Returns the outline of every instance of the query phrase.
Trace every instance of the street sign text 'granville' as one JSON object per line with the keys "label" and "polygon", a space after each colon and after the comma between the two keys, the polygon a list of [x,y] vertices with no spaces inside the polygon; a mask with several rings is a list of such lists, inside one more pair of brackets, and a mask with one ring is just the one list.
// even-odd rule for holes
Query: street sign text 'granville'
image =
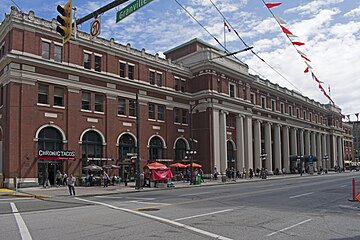
{"label": "street sign text 'granville'", "polygon": [[117,12],[116,19],[116,23],[128,16],[145,5],[153,1],[154,0],[136,0],[121,10]]}

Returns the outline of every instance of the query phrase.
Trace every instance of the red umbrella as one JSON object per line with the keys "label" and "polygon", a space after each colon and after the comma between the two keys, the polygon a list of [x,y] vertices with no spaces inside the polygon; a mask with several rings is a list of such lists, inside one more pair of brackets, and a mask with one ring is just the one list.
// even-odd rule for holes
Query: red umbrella
{"label": "red umbrella", "polygon": [[186,165],[179,163],[174,163],[169,166],[171,167],[182,168],[186,168]]}
{"label": "red umbrella", "polygon": [[[195,168],[202,168],[202,165],[196,163],[192,163],[192,167]],[[190,164],[187,164],[186,167],[190,167]]]}
{"label": "red umbrella", "polygon": [[152,162],[154,163],[150,163],[145,166],[152,167],[159,167],[160,168],[165,167],[167,166],[163,164],[158,162]]}

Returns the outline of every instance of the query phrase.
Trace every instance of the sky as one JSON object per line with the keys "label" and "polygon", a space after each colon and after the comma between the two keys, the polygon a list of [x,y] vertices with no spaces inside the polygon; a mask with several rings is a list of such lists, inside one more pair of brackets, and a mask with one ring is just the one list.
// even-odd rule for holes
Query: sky
{"label": "sky", "polygon": [[[355,113],[360,113],[360,0],[265,0],[265,3],[283,3],[277,7],[271,8],[272,12],[286,22],[283,26],[297,36],[291,40],[305,43],[305,45],[294,47],[264,4],[263,0],[154,0],[128,17],[116,23],[116,12],[135,0],[131,0],[101,15],[101,32],[100,36],[107,39],[114,38],[116,42],[126,45],[129,42],[133,48],[140,50],[144,48],[151,54],[159,53],[163,58],[163,52],[194,38],[199,38],[221,49],[226,45],[227,51],[232,52],[239,51],[251,45],[256,55],[248,51],[237,54],[237,58],[249,66],[251,74],[257,75],[283,87],[300,92],[301,94],[324,104],[329,102],[313,79],[310,73],[303,73],[307,66],[304,60],[296,50],[300,50],[310,61],[311,70],[321,83],[327,94],[330,86],[330,96],[337,106],[341,108],[344,116],[349,115],[352,121],[356,120]],[[10,6],[16,4],[23,12],[34,11],[36,16],[42,18],[50,20],[57,17],[56,5],[65,5],[66,0],[45,1],[41,0],[1,0],[0,13],[0,23],[4,18],[4,13],[10,13]],[[73,7],[77,8],[76,17],[82,17],[109,3],[114,0],[73,0]],[[226,30],[224,39],[224,17],[240,36]],[[90,20],[78,26],[81,31],[89,32]],[[183,8],[187,10],[199,23],[194,20]],[[222,44],[216,43],[215,38]]]}

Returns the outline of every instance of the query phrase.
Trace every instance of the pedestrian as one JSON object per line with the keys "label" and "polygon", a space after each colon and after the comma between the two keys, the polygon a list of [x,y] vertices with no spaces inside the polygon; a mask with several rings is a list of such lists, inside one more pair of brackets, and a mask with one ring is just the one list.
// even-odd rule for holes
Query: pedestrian
{"label": "pedestrian", "polygon": [[201,178],[202,182],[204,182],[204,178],[203,177],[204,173],[201,167],[199,171]]}
{"label": "pedestrian", "polygon": [[284,168],[283,167],[282,172],[283,176],[287,175],[286,174],[286,169]]}
{"label": "pedestrian", "polygon": [[246,180],[246,168],[244,166],[243,171],[243,176]]}
{"label": "pedestrian", "polygon": [[128,177],[128,173],[126,169],[124,172],[124,181],[126,187],[127,185]]}
{"label": "pedestrian", "polygon": [[217,169],[215,166],[214,171],[214,179],[216,182],[218,175]]}
{"label": "pedestrian", "polygon": [[103,173],[103,177],[104,187],[108,187],[109,181],[110,180],[109,176],[105,170]]}
{"label": "pedestrian", "polygon": [[75,184],[76,180],[74,176],[71,173],[70,176],[67,180],[67,182],[69,190],[70,196],[74,195],[75,197]]}
{"label": "pedestrian", "polygon": [[67,176],[66,172],[63,172],[63,185],[66,186],[67,184]]}
{"label": "pedestrian", "polygon": [[249,170],[249,176],[251,180],[253,177],[253,171],[251,167]]}
{"label": "pedestrian", "polygon": [[58,188],[61,184],[62,182],[62,175],[60,171],[58,170],[56,174],[56,184]]}

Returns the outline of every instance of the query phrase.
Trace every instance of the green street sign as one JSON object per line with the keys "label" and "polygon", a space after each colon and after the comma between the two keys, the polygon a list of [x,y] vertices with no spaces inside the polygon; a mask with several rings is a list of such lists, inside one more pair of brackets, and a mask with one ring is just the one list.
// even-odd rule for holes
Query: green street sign
{"label": "green street sign", "polygon": [[116,23],[120,21],[131,14],[147,4],[153,1],[154,0],[136,0],[121,10],[117,12],[116,17]]}

